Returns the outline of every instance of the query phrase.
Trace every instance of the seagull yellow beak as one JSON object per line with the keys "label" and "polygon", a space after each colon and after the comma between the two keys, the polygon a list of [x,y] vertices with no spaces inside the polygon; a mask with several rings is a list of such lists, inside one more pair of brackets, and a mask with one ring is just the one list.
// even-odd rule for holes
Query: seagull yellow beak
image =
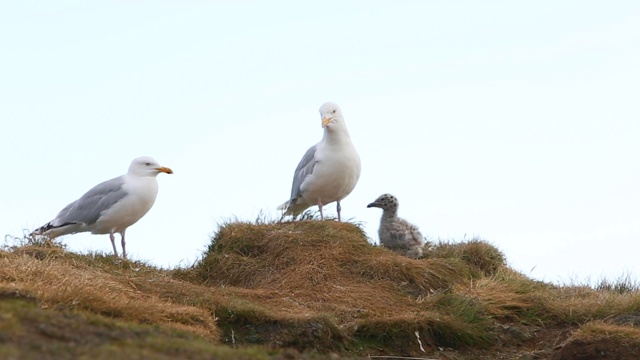
{"label": "seagull yellow beak", "polygon": [[155,169],[158,170],[156,171],[163,172],[169,174],[173,174],[173,172],[170,168],[166,167],[159,167]]}
{"label": "seagull yellow beak", "polygon": [[323,118],[322,121],[322,126],[323,128],[327,126],[330,123],[331,119],[329,118]]}

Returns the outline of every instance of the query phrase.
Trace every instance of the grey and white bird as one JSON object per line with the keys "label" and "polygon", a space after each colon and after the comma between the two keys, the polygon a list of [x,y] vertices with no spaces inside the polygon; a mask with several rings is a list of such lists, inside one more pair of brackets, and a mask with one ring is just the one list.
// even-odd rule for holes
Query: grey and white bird
{"label": "grey and white bird", "polygon": [[341,207],[340,202],[353,191],[358,181],[361,170],[360,158],[352,142],[340,108],[336,103],[328,102],[319,107],[324,133],[322,140],[315,145],[309,148],[300,161],[294,173],[290,199],[278,207],[278,210],[284,210],[285,215],[298,215],[311,206],[317,205],[323,220],[323,206],[336,201],[338,221],[341,221]]}
{"label": "grey and white bird", "polygon": [[383,209],[379,230],[379,235],[380,243],[385,247],[390,249],[399,254],[412,258],[418,258],[422,256],[424,244],[424,237],[419,231],[418,227],[397,216],[399,203],[396,197],[390,194],[383,194],[373,202],[367,205],[368,208],[375,207]]}
{"label": "grey and white bird", "polygon": [[114,234],[119,233],[121,237],[122,257],[126,259],[125,236],[126,229],[142,218],[154,204],[158,191],[158,185],[156,177],[159,173],[173,174],[170,168],[160,166],[153,158],[145,156],[134,159],[131,163],[127,173],[123,175],[98,184],[83,195],[77,200],[71,203],[61,210],[54,219],[34,231],[31,235],[42,235],[52,238],[64,235],[90,231],[93,234],[109,234],[115,256],[118,256]]}

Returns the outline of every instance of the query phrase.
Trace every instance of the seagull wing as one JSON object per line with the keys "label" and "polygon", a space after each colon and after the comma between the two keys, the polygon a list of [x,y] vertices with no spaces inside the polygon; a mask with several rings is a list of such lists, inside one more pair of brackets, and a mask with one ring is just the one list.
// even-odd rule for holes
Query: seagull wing
{"label": "seagull wing", "polygon": [[312,174],[315,166],[317,164],[316,153],[318,145],[313,145],[315,146],[310,147],[304,155],[298,165],[294,173],[290,202],[292,202],[296,199],[301,195],[301,187],[306,178]]}
{"label": "seagull wing", "polygon": [[58,227],[70,224],[82,223],[88,226],[96,223],[102,214],[127,195],[127,193],[123,188],[124,182],[124,175],[116,178],[106,181],[95,186],[77,200],[71,203],[58,213],[58,214],[50,223],[44,226],[54,227]]}

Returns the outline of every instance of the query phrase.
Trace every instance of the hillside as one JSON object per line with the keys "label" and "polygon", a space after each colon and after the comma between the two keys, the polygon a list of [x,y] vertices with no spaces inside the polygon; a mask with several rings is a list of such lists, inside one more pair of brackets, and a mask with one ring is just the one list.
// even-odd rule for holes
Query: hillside
{"label": "hillside", "polygon": [[222,225],[201,260],[189,268],[162,269],[137,261],[128,261],[101,254],[78,255],[67,251],[58,243],[39,243],[33,239],[23,239],[0,250],[0,359],[126,358],[131,359],[315,359],[408,357],[430,359],[569,359],[581,358],[630,359],[640,352],[640,294],[632,282],[603,283],[596,289],[585,286],[556,286],[530,279],[508,267],[501,251],[481,240],[433,244],[424,259],[414,260],[370,244],[359,226],[329,221],[259,222],[233,222]]}

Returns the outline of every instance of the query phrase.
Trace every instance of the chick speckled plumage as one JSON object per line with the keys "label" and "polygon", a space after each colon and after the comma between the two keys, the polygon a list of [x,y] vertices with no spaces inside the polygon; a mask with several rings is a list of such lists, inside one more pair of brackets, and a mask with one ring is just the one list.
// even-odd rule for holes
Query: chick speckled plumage
{"label": "chick speckled plumage", "polygon": [[418,227],[397,216],[399,203],[396,197],[390,194],[383,194],[367,206],[368,208],[377,207],[383,209],[379,230],[379,236],[381,245],[394,251],[402,255],[412,258],[419,258],[423,255],[424,239],[418,228]]}

